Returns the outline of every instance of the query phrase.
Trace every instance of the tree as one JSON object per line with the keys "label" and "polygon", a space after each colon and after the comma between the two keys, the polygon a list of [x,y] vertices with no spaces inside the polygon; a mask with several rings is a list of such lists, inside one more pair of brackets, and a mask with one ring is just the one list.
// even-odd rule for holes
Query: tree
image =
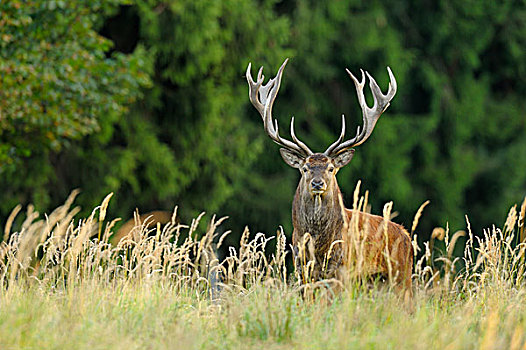
{"label": "tree", "polygon": [[19,202],[26,202],[30,200],[43,207],[49,204],[50,193],[53,193],[52,182],[61,180],[56,177],[53,161],[54,154],[68,148],[73,142],[93,133],[108,133],[106,126],[112,124],[140,94],[140,87],[149,83],[149,77],[144,71],[146,62],[141,49],[130,55],[116,54],[107,56],[113,42],[97,34],[96,28],[102,24],[103,15],[115,10],[121,0],[101,1],[27,1],[9,0],[0,3],[0,87],[0,175],[2,179],[0,190],[4,195],[0,207],[4,214]]}
{"label": "tree", "polygon": [[96,133],[84,138],[67,149],[54,155],[54,171],[60,181],[53,181],[54,201],[58,202],[73,188],[79,187],[83,190],[77,202],[89,210],[109,192],[116,192],[111,208],[114,215],[130,218],[135,207],[144,212],[160,208],[169,210],[178,204],[180,213],[187,221],[202,211],[227,214],[229,199],[233,206],[243,204],[238,198],[249,193],[243,184],[254,175],[251,168],[263,148],[264,135],[259,134],[260,120],[255,114],[248,118],[247,89],[243,74],[249,59],[259,63],[273,62],[277,64],[287,53],[282,44],[288,40],[288,20],[275,14],[272,1],[260,2],[233,0],[220,2],[199,0],[195,1],[136,1],[133,6],[123,6],[116,15],[107,20],[101,32],[114,42],[116,51],[129,52],[140,46],[154,65],[152,76],[153,86],[125,117],[117,118],[106,124],[102,135]]}
{"label": "tree", "polygon": [[[435,226],[449,224],[453,230],[465,228],[464,215],[469,214],[474,231],[503,220],[504,209],[523,199],[526,182],[526,146],[523,96],[526,92],[525,7],[523,2],[463,1],[372,1],[347,0],[338,2],[249,0],[211,1],[135,0],[111,13],[118,1],[93,3],[105,10],[96,16],[89,2],[76,2],[92,15],[79,21],[87,21],[90,34],[106,44],[79,45],[105,63],[113,63],[109,69],[96,68],[88,103],[61,104],[78,79],[63,80],[67,89],[52,83],[30,106],[39,116],[39,101],[59,107],[71,112],[65,119],[52,108],[62,131],[51,122],[42,124],[24,122],[24,128],[12,129],[22,121],[6,123],[6,98],[0,102],[4,123],[0,126],[4,159],[24,159],[24,166],[10,173],[9,186],[0,183],[6,199],[1,204],[2,217],[16,203],[32,199],[45,208],[46,202],[58,205],[73,187],[83,188],[79,203],[89,210],[109,192],[116,192],[112,206],[115,215],[129,217],[136,206],[142,210],[169,209],[178,204],[184,222],[201,211],[231,216],[228,225],[239,233],[247,223],[253,231],[272,233],[279,224],[290,232],[290,208],[298,174],[283,163],[277,149],[263,132],[260,118],[248,101],[244,72],[249,61],[256,67],[264,64],[267,77],[273,76],[285,57],[291,57],[274,110],[283,129],[294,114],[298,136],[316,150],[322,150],[338,136],[341,113],[347,116],[347,130],[353,130],[362,121],[354,87],[343,68],[368,70],[385,90],[389,79],[385,68],[389,64],[398,80],[399,91],[369,140],[358,149],[352,163],[337,176],[348,205],[357,181],[362,179],[362,189],[369,190],[373,213],[379,213],[384,203],[392,200],[400,216],[394,220],[409,226],[418,206],[428,198],[431,202],[419,225],[423,239]],[[77,6],[48,1],[28,10],[3,5],[7,11],[3,18],[19,19],[15,11],[29,11],[31,20],[46,23],[44,14],[54,13],[53,21],[64,28],[60,18]],[[151,76],[152,85],[125,115],[120,112],[138,93],[142,68]],[[3,53],[16,47],[17,26],[28,26],[22,21],[1,37]],[[44,140],[25,144],[25,128]],[[105,100],[87,115],[82,108],[98,98]],[[53,57],[64,57],[60,50],[64,41],[54,41]],[[57,73],[72,63],[56,59]],[[2,74],[8,83],[25,74]],[[39,56],[26,69],[40,69]],[[14,104],[24,106],[30,98],[13,99]],[[0,62],[3,73],[17,65],[8,64]],[[94,32],[97,28],[114,46]],[[71,73],[83,77],[84,72],[75,70]],[[11,82],[11,90],[17,91],[18,85]],[[31,158],[20,157],[29,151]]]}
{"label": "tree", "polygon": [[[359,124],[361,119],[353,85],[344,70],[345,66],[355,72],[362,68],[369,70],[385,90],[388,79],[385,65],[391,66],[398,80],[399,90],[389,109],[381,119],[370,140],[359,148],[351,164],[338,174],[345,201],[350,204],[355,184],[362,179],[362,189],[369,189],[373,212],[379,213],[384,203],[393,200],[400,215],[396,220],[409,226],[416,209],[428,198],[431,202],[420,223],[421,238],[425,239],[434,227],[449,224],[452,230],[465,228],[464,214],[470,217],[474,232],[481,232],[482,228],[503,221],[505,210],[525,196],[526,174],[520,170],[526,166],[525,124],[523,114],[526,69],[524,51],[520,49],[525,41],[525,5],[520,3],[511,3],[447,1],[435,3],[404,1],[363,2],[359,1],[320,2],[304,0],[282,8],[291,19],[291,49],[294,55],[286,70],[274,111],[281,125],[286,125],[288,116],[296,115],[296,129],[302,139],[315,149],[322,150],[336,138],[340,129],[340,114],[347,114],[348,131]],[[264,175],[251,178],[251,194],[243,198],[249,207],[250,221],[260,223],[265,232],[272,232],[271,221],[287,225],[290,221],[290,205],[298,175],[282,164],[277,149],[260,156],[254,172]]]}

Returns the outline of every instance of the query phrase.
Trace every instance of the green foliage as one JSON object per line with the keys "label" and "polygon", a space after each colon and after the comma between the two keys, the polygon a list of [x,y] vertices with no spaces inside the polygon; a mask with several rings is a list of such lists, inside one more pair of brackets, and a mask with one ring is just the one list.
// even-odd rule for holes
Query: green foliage
{"label": "green foliage", "polygon": [[[152,73],[153,87],[126,117],[117,120],[110,138],[103,140],[93,137],[84,140],[82,145],[61,155],[62,162],[72,164],[81,172],[82,179],[73,179],[68,175],[66,184],[57,184],[63,193],[73,187],[82,187],[83,193],[80,198],[84,207],[88,207],[110,191],[116,191],[116,214],[129,218],[137,206],[143,211],[160,208],[171,210],[176,205],[180,205],[179,211],[186,219],[204,210],[210,213],[219,212],[226,201],[245,193],[250,195],[242,185],[253,176],[251,167],[262,151],[264,136],[260,132],[260,120],[247,106],[247,86],[242,74],[249,60],[278,62],[288,53],[283,47],[288,40],[287,30],[288,20],[277,15],[272,10],[272,2],[259,3],[239,0],[226,1],[199,1],[183,2],[137,1],[135,6],[122,8],[120,15],[109,20],[117,30],[106,33],[116,42],[116,48],[128,38],[118,29],[131,20],[137,22],[136,44],[142,45],[155,66]],[[276,50],[267,52],[268,46],[275,46]]]}
{"label": "green foliage", "polygon": [[[425,233],[448,220],[455,229],[463,226],[464,214],[470,215],[478,232],[483,227],[503,220],[496,208],[509,206],[525,197],[526,175],[519,170],[526,164],[525,154],[526,144],[522,97],[526,89],[526,70],[524,52],[516,48],[526,40],[526,8],[524,3],[511,3],[448,1],[435,4],[407,1],[362,2],[358,1],[329,2],[299,1],[291,13],[292,41],[295,56],[284,76],[284,87],[278,98],[277,110],[282,116],[296,114],[302,139],[317,150],[323,150],[335,139],[340,129],[340,114],[347,114],[349,134],[361,121],[361,112],[358,107],[353,84],[344,72],[345,66],[355,73],[360,68],[367,69],[386,90],[388,78],[384,67],[390,65],[397,78],[399,90],[391,106],[381,119],[370,140],[358,149],[352,163],[339,174],[339,183],[347,203],[351,203],[352,190],[359,179],[363,179],[365,188],[371,191],[373,212],[380,213],[384,202],[394,200],[400,213],[399,221],[410,227],[412,216],[421,203],[430,198],[432,204],[426,211],[421,228]],[[278,209],[273,202],[276,215],[287,211],[284,206]],[[293,188],[285,192],[291,202]],[[287,120],[282,117],[281,124],[286,126]]]}
{"label": "green foliage", "polygon": [[[403,4],[392,1],[387,6],[392,24],[404,34],[404,46],[413,50],[416,59],[410,63],[407,92],[419,90],[425,94],[404,101],[404,110],[415,114],[413,118],[425,117],[433,128],[418,134],[418,142],[411,154],[417,154],[419,159],[413,159],[413,173],[409,175],[425,197],[431,199],[432,218],[435,223],[444,224],[444,220],[450,221],[455,228],[461,227],[464,214],[468,214],[478,229],[504,219],[498,212],[498,207],[508,207],[525,196],[526,174],[519,174],[518,170],[525,164],[524,153],[515,151],[526,147],[524,136],[526,126],[521,108],[524,104],[520,98],[526,91],[526,53],[515,50],[518,42],[524,43],[526,38],[526,7],[524,3],[445,1],[432,5],[421,2]],[[415,98],[427,101],[426,105],[416,109],[418,102]],[[511,157],[515,158],[512,163],[507,163]],[[415,12],[422,15],[411,16]]]}
{"label": "green foliage", "polygon": [[[503,220],[499,209],[523,199],[526,186],[526,146],[523,97],[526,93],[526,5],[522,2],[466,1],[366,1],[352,0],[325,2],[302,0],[291,2],[244,0],[211,1],[135,0],[117,8],[124,1],[28,2],[1,2],[0,67],[2,86],[0,105],[0,160],[5,181],[0,184],[5,199],[0,205],[1,218],[17,203],[33,201],[41,208],[61,201],[73,187],[84,190],[78,201],[89,209],[108,192],[115,191],[114,214],[129,218],[135,206],[144,211],[180,207],[180,212],[186,219],[203,210],[231,217],[230,225],[238,234],[247,223],[255,231],[272,232],[281,224],[290,233],[290,206],[299,174],[283,164],[277,148],[262,131],[261,120],[248,101],[244,72],[249,61],[255,68],[264,65],[267,78],[273,76],[285,57],[291,57],[274,110],[282,130],[287,129],[291,114],[296,116],[298,136],[316,150],[323,150],[338,136],[341,113],[346,113],[349,136],[362,121],[353,85],[343,68],[358,73],[364,67],[386,90],[388,77],[385,67],[391,66],[399,84],[398,94],[368,141],[358,149],[352,163],[337,175],[348,205],[358,179],[371,194],[373,213],[380,213],[385,202],[393,200],[400,215],[396,220],[410,227],[412,216],[423,201],[431,200],[419,226],[424,234],[448,221],[453,231],[464,226],[464,213],[469,215],[475,230]],[[153,84],[128,113],[122,114],[127,105],[140,95],[139,86],[147,83],[146,70]]]}
{"label": "green foliage", "polygon": [[0,163],[11,163],[44,148],[57,151],[70,141],[100,130],[100,120],[103,115],[113,119],[125,111],[125,105],[133,101],[137,95],[138,84],[145,81],[146,76],[140,75],[137,57],[131,58],[117,53],[111,60],[105,56],[113,43],[99,35],[92,28],[102,18],[95,13],[108,11],[109,5],[116,5],[120,1],[79,1],[75,2],[57,1],[8,1],[0,3],[0,20],[2,27],[0,54],[3,58],[0,64],[2,95],[0,101],[2,148]]}
{"label": "green foliage", "polygon": [[111,125],[126,111],[126,107],[140,95],[140,86],[149,84],[149,77],[144,71],[144,50],[138,50],[132,55],[117,53],[108,55],[112,42],[98,34],[96,30],[102,22],[103,14],[109,14],[123,1],[23,1],[9,0],[0,3],[0,57],[0,86],[0,173],[4,180],[0,184],[0,190],[6,194],[1,206],[3,213],[19,201],[34,200],[40,207],[49,204],[50,180],[54,178],[56,164],[52,164],[56,153],[68,148],[73,141],[94,133],[99,133],[101,138],[111,132]]}

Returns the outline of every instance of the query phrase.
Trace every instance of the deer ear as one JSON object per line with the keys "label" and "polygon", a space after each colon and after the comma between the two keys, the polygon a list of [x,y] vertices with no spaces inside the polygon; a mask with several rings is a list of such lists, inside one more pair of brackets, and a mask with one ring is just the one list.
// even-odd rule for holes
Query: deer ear
{"label": "deer ear", "polygon": [[280,148],[280,152],[282,157],[286,163],[290,166],[294,168],[300,168],[303,166],[304,162],[304,158],[296,153],[284,148]]}
{"label": "deer ear", "polygon": [[333,160],[335,167],[340,168],[348,164],[351,160],[354,154],[355,149],[348,149],[341,152],[334,157]]}

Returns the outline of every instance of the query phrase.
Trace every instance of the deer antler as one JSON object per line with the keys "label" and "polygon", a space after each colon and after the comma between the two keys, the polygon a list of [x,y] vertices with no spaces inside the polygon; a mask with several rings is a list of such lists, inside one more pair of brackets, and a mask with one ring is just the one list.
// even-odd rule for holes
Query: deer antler
{"label": "deer antler", "polygon": [[[377,121],[381,115],[388,107],[397,90],[397,85],[396,80],[390,68],[387,68],[390,79],[388,91],[386,95],[384,95],[373,77],[367,72],[361,70],[362,76],[361,81],[358,81],[351,72],[347,68],[346,70],[355,84],[359,102],[363,113],[363,128],[358,127],[356,136],[349,140],[343,142],[345,131],[345,118],[342,114],[342,129],[339,137],[324,153],[325,155],[332,156],[337,154],[343,150],[353,147],[358,146],[367,140],[374,128]],[[373,95],[374,103],[372,108],[368,108],[365,98],[363,90],[365,83],[365,73],[370,81],[369,85]]]}
{"label": "deer antler", "polygon": [[259,69],[256,83],[251,76],[251,63],[247,66],[246,76],[249,87],[249,97],[251,102],[260,114],[263,120],[265,131],[275,143],[298,154],[306,157],[314,153],[296,137],[294,130],[294,116],[291,120],[290,131],[293,142],[281,137],[278,131],[278,122],[272,116],[272,107],[280,86],[283,71],[288,61],[288,57],[279,69],[275,78],[269,80],[267,84],[263,85],[264,77],[262,73],[263,67]]}

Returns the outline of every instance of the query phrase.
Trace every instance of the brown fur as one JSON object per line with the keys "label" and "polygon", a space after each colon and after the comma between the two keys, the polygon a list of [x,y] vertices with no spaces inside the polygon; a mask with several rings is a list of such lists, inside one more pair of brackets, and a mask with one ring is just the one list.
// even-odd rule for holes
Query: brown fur
{"label": "brown fur", "polygon": [[148,213],[140,215],[138,222],[133,218],[124,223],[114,235],[110,239],[110,243],[116,245],[122,240],[130,237],[133,232],[134,227],[139,226],[147,220],[146,225],[146,229],[150,229],[156,226],[157,223],[164,224],[168,223],[171,219],[173,213],[166,211],[153,211]]}
{"label": "brown fur", "polygon": [[[296,255],[301,251],[304,238],[307,233],[311,236],[314,247],[315,269],[310,277],[314,279],[335,277],[344,278],[341,272],[357,274],[361,277],[379,274],[386,275],[400,289],[411,291],[411,277],[413,262],[413,254],[410,236],[402,226],[389,220],[385,221],[383,217],[344,208],[342,196],[336,178],[337,169],[329,171],[334,160],[324,155],[314,154],[304,160],[302,177],[296,191],[293,203],[292,214],[294,230],[293,235],[293,243]],[[326,184],[326,191],[321,195],[321,206],[316,210],[316,195],[312,195],[312,185],[310,185],[313,180],[322,181]],[[301,258],[296,260],[298,265],[302,263]],[[343,243],[333,243],[341,239]],[[326,261],[330,251],[330,259]]]}

